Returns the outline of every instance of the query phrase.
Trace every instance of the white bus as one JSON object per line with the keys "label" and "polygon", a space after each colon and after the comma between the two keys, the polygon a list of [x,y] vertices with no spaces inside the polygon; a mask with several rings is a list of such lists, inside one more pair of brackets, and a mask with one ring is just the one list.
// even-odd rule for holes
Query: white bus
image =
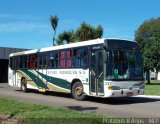
{"label": "white bus", "polygon": [[27,89],[36,89],[42,92],[49,91],[62,92],[67,93],[71,93],[73,97],[77,100],[83,100],[86,96],[107,97],[113,97],[130,96],[142,94],[144,93],[144,87],[143,68],[141,56],[140,51],[136,42],[126,40],[118,39],[96,39],[94,40],[84,41],[82,42],[74,43],[51,47],[38,49],[15,53],[10,54],[9,69],[9,85],[13,86],[20,87],[23,92],[27,92]]}

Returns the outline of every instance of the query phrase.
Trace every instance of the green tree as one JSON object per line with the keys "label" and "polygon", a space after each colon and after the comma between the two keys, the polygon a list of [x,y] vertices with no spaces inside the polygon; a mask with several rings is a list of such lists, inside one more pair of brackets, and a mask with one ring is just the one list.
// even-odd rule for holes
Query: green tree
{"label": "green tree", "polygon": [[139,45],[142,53],[142,55],[144,62],[144,68],[148,76],[147,81],[148,79],[148,83],[150,83],[150,70],[156,69],[156,78],[158,73],[158,72],[160,69],[160,50],[159,52],[160,46],[160,18],[153,19],[153,18],[151,19],[146,21],[141,25],[140,26],[137,30],[135,35],[135,39]]}
{"label": "green tree", "polygon": [[86,24],[84,21],[80,26],[75,32],[76,37],[81,41],[91,40],[94,39],[101,38],[103,34],[103,29],[101,25],[100,25],[96,28],[90,25],[91,24]]}
{"label": "green tree", "polygon": [[99,26],[95,29],[95,38],[94,36],[95,40],[97,38],[101,38],[103,35],[103,29],[101,25],[97,25]]}
{"label": "green tree", "polygon": [[97,25],[99,26],[96,28],[89,24],[86,24],[84,21],[77,30],[73,31],[74,30],[69,31],[65,31],[60,34],[59,35],[57,39],[57,43],[59,44],[63,44],[65,40],[66,43],[70,43],[83,41],[90,40],[94,39],[101,38],[103,34],[103,29],[101,25]]}
{"label": "green tree", "polygon": [[156,34],[151,37],[152,45],[150,49],[151,49],[153,62],[154,66],[154,67],[156,70],[156,80],[158,77],[158,71],[160,71],[160,34]]}
{"label": "green tree", "polygon": [[68,43],[72,43],[77,41],[75,35],[74,31],[72,30],[70,31],[65,31],[60,34],[59,35],[57,39],[57,41],[58,45],[63,44],[64,44],[64,42]]}
{"label": "green tree", "polygon": [[59,18],[55,15],[56,16],[51,16],[50,19],[51,24],[54,31],[53,38],[53,46],[55,46],[54,40],[55,42],[56,29],[58,25]]}

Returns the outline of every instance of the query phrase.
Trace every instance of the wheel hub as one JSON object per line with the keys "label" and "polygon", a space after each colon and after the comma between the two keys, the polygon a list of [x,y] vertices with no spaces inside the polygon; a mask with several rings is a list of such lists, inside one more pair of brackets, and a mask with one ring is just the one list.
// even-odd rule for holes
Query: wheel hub
{"label": "wheel hub", "polygon": [[81,96],[83,91],[81,90],[83,90],[82,87],[78,86],[80,87],[76,87],[75,92],[77,96]]}

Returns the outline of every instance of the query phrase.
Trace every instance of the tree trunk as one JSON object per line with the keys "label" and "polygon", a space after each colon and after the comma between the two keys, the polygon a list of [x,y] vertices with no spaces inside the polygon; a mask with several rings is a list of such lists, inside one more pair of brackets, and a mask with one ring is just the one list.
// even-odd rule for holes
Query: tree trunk
{"label": "tree trunk", "polygon": [[53,37],[53,46],[55,46],[55,40],[56,30],[53,31],[55,31]]}
{"label": "tree trunk", "polygon": [[55,46],[55,38],[53,36],[53,46]]}
{"label": "tree trunk", "polygon": [[146,74],[147,84],[150,84],[150,71],[148,70],[147,69]]}

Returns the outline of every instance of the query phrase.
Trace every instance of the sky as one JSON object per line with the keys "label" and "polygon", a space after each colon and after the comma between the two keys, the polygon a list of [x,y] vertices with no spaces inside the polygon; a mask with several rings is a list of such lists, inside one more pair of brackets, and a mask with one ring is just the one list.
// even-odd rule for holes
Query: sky
{"label": "sky", "polygon": [[135,32],[142,23],[147,20],[154,18],[160,17],[160,0],[0,0],[0,47],[4,47],[25,48],[31,49],[42,48],[52,46],[53,29],[52,29],[50,21],[50,17],[56,15],[59,17],[59,22],[58,24],[56,37],[64,31],[75,30],[79,27],[82,22],[85,22],[92,25],[96,27],[100,24],[103,28],[104,33],[103,34],[103,38],[119,38],[123,39],[134,40]]}

